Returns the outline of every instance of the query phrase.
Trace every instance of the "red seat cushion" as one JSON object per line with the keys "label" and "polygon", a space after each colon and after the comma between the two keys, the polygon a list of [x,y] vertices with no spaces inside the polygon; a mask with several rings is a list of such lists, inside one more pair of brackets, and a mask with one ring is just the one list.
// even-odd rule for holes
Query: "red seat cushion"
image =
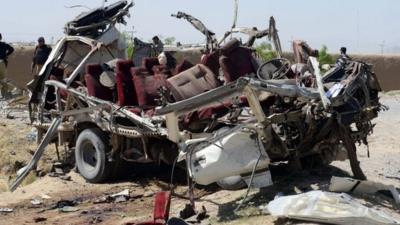
{"label": "red seat cushion", "polygon": [[133,106],[138,105],[136,93],[134,85],[132,79],[131,69],[134,65],[132,61],[130,60],[121,60],[117,62],[116,69],[116,85],[118,96],[118,104],[121,106],[129,106],[127,105]]}
{"label": "red seat cushion", "polygon": [[89,96],[93,96],[101,99],[109,101],[113,101],[113,91],[110,89],[104,86],[99,82],[99,78],[101,74],[103,71],[100,65],[98,64],[88,64],[86,67],[85,81]]}

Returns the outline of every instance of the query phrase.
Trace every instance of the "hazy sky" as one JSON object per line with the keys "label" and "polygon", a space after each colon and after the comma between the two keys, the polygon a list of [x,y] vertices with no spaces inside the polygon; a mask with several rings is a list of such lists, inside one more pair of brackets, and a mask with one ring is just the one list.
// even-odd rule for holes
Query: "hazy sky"
{"label": "hazy sky", "polygon": [[[336,52],[340,46],[347,46],[349,52],[380,53],[383,48],[384,53],[400,52],[400,0],[338,0],[334,1],[322,0],[304,0],[300,1],[286,0],[239,0],[239,9],[238,26],[255,26],[261,29],[268,27],[268,19],[271,15],[275,17],[284,49],[290,48],[290,41],[294,39],[305,39],[313,48],[319,48],[325,43],[331,52]],[[233,0],[135,0],[135,5],[131,10],[131,16],[128,20],[127,26],[121,26],[121,30],[131,30],[134,25],[135,36],[148,40],[156,34],[166,37],[173,36],[182,43],[204,42],[203,36],[188,23],[171,17],[170,14],[179,11],[184,11],[200,19],[220,37],[231,26],[233,15]],[[64,7],[79,4],[85,5],[91,8],[102,5],[102,0],[46,0],[24,1],[19,0],[7,1],[3,0],[0,18],[0,31],[3,35],[3,39],[8,42],[23,41],[35,41],[38,36],[43,36],[50,42],[52,36],[56,40],[63,36],[63,25],[86,8],[72,9]],[[115,2],[115,0],[109,0],[108,2]]]}

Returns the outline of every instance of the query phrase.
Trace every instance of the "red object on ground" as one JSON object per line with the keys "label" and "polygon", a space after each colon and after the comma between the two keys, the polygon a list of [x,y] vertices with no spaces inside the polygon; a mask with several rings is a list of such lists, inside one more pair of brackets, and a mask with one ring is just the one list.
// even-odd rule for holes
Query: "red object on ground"
{"label": "red object on ground", "polygon": [[141,223],[129,223],[126,225],[165,225],[169,218],[170,205],[171,199],[171,192],[167,191],[164,192],[158,192],[155,196],[154,208],[153,215],[153,219],[154,220]]}

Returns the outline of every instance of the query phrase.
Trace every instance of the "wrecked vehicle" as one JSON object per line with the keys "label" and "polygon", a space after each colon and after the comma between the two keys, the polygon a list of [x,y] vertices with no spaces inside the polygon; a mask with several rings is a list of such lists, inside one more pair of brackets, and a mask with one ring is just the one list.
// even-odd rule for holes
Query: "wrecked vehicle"
{"label": "wrecked vehicle", "polygon": [[[371,66],[363,62],[349,61],[344,65],[334,67],[324,74],[320,74],[317,59],[309,57],[310,64],[306,76],[304,71],[292,70],[292,62],[283,58],[277,58],[260,64],[253,48],[234,38],[223,44],[216,44],[215,39],[208,30],[196,25],[199,29],[203,30],[212,46],[197,64],[186,61],[180,62],[172,72],[167,74],[156,58],[145,58],[141,65],[136,65],[130,60],[117,60],[115,68],[115,83],[107,88],[101,80],[104,72],[110,70],[103,64],[122,55],[122,49],[119,43],[118,32],[114,26],[128,11],[130,4],[122,0],[115,20],[109,20],[105,29],[96,29],[96,36],[66,36],[57,44],[39,75],[30,85],[32,94],[29,104],[32,122],[38,128],[40,143],[32,161],[28,164],[10,189],[14,190],[35,165],[47,145],[55,138],[61,146],[74,153],[78,171],[88,182],[101,182],[109,178],[116,169],[125,161],[137,163],[162,163],[173,164],[184,161],[190,178],[196,183],[206,185],[232,177],[240,177],[226,186],[245,181],[250,186],[264,187],[273,184],[269,168],[272,163],[288,161],[299,168],[318,162],[326,165],[345,154],[349,158],[355,178],[366,179],[357,160],[355,143],[360,142],[367,144],[367,137],[374,129],[371,121],[381,109],[378,96],[380,86]],[[262,31],[258,37],[268,36],[269,32]]]}

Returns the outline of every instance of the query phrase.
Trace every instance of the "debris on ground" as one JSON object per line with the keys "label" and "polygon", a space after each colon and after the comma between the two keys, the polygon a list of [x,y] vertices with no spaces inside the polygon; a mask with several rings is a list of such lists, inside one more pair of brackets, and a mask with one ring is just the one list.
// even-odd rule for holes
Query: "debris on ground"
{"label": "debris on ground", "polygon": [[190,204],[186,204],[184,208],[185,209],[182,209],[179,213],[179,217],[183,219],[187,219],[195,215],[196,215],[196,213],[192,205]]}
{"label": "debris on ground", "polygon": [[42,222],[47,220],[47,218],[43,217],[34,217],[33,220],[36,224],[37,223]]}
{"label": "debris on ground", "polygon": [[50,196],[46,194],[42,194],[40,197],[43,199],[51,199],[51,197]]}
{"label": "debris on ground", "polygon": [[58,177],[62,180],[68,181],[71,181],[71,176],[67,175],[62,175],[64,176],[60,176]]}
{"label": "debris on ground", "polygon": [[306,221],[326,223],[330,224],[345,225],[351,224],[356,225],[387,225],[400,224],[400,221],[398,221],[381,211],[367,207],[358,202],[349,195],[344,193],[339,194],[335,193],[319,191],[311,191],[303,194],[280,197],[268,203],[267,209],[270,214],[277,217],[281,217]]}
{"label": "debris on ground", "polygon": [[[132,198],[130,197],[129,189],[126,189],[122,191],[111,195],[103,196],[97,199],[92,203],[94,204],[98,204],[115,202],[116,203],[125,202]],[[141,197],[141,195],[139,196],[140,195],[132,197],[133,198],[136,198]]]}
{"label": "debris on ground", "polygon": [[333,176],[330,183],[329,190],[333,192],[344,192],[360,194],[374,194],[386,191],[390,192],[391,196],[397,204],[400,204],[400,195],[396,188],[392,185],[386,185],[381,183],[370,181],[363,181],[350,178],[346,177],[337,177]]}
{"label": "debris on ground", "polygon": [[90,219],[89,224],[97,224],[102,222],[103,221],[101,217],[97,216],[95,216]]}
{"label": "debris on ground", "polygon": [[26,139],[30,142],[35,142],[37,138],[37,132],[36,128],[34,128],[26,135]]}
{"label": "debris on ground", "polygon": [[31,202],[31,204],[35,206],[40,205],[44,202],[43,201],[38,199],[32,199]]}
{"label": "debris on ground", "polygon": [[61,200],[59,201],[52,206],[51,209],[59,209],[63,208],[67,206],[68,207],[72,207],[78,205],[78,202],[77,201],[65,200]]}
{"label": "debris on ground", "polygon": [[198,213],[196,218],[197,222],[200,222],[204,220],[205,219],[209,218],[209,216],[207,212],[207,210],[203,204],[202,209],[199,213]]}
{"label": "debris on ground", "polygon": [[5,213],[10,213],[14,211],[12,208],[0,208],[0,212]]}
{"label": "debris on ground", "polygon": [[166,224],[168,220],[170,211],[171,196],[171,192],[167,191],[162,191],[164,192],[160,192],[156,193],[155,197],[153,215],[153,219],[150,221],[145,222],[141,223],[128,223],[125,225],[155,225]]}
{"label": "debris on ground", "polygon": [[129,198],[129,189],[126,189],[122,191],[111,195],[111,197],[116,198],[122,196]]}
{"label": "debris on ground", "polygon": [[79,211],[79,208],[71,206],[65,206],[59,209],[60,212],[66,212],[66,213],[70,212],[74,212]]}
{"label": "debris on ground", "polygon": [[166,225],[189,225],[189,223],[188,223],[182,219],[174,217],[175,218],[171,218],[167,221]]}

